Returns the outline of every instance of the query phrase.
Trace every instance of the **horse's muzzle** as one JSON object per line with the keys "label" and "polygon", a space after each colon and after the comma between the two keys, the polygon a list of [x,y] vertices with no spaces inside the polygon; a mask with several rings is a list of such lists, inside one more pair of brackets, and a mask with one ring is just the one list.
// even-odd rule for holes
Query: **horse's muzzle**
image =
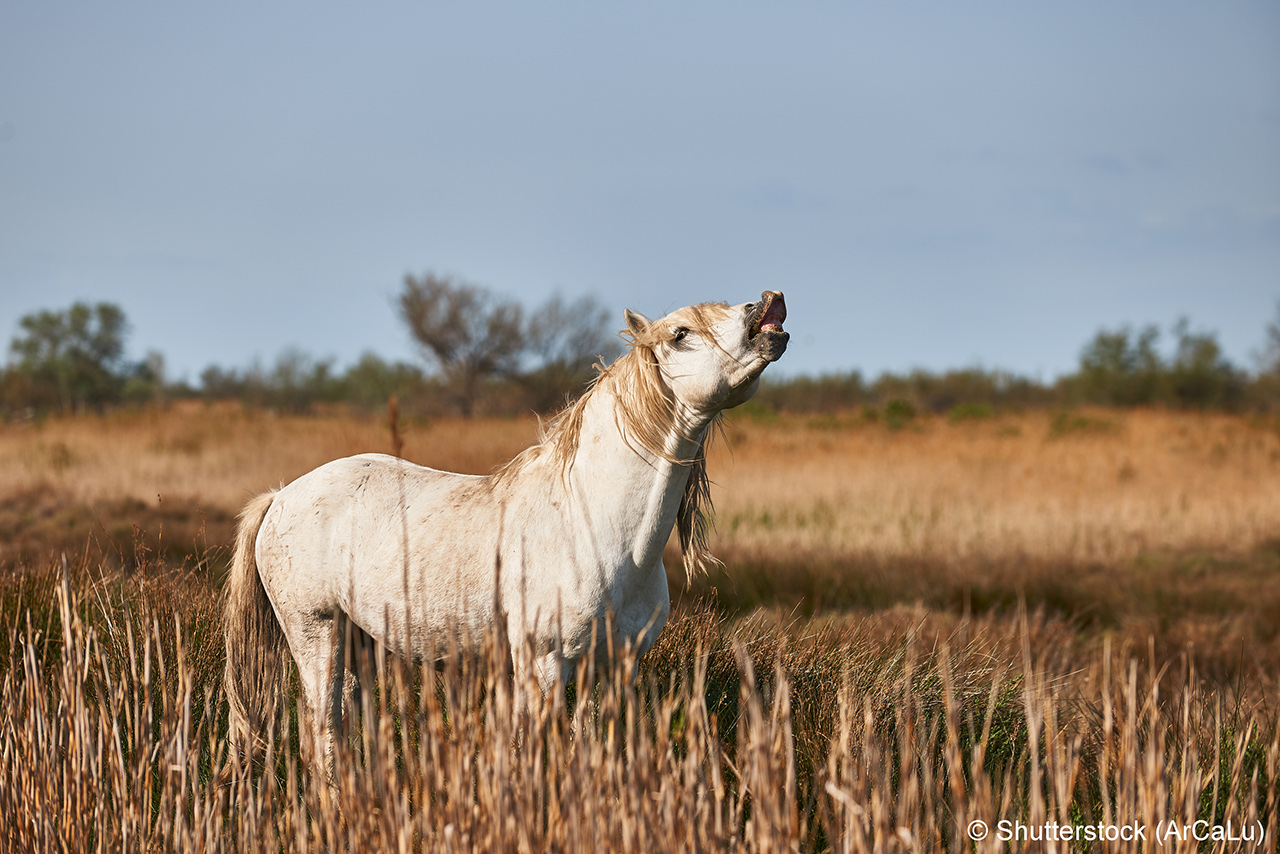
{"label": "horse's muzzle", "polygon": [[766,291],[761,294],[761,301],[754,306],[747,316],[748,330],[748,338],[752,341],[757,352],[769,361],[775,361],[783,355],[789,341],[789,333],[785,332],[782,325],[786,318],[786,309],[784,295],[780,292]]}

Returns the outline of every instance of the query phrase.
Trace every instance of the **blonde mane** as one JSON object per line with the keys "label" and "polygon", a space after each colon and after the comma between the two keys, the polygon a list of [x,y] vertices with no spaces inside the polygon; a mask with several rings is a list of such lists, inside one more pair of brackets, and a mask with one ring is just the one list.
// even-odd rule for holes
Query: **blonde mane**
{"label": "blonde mane", "polygon": [[493,473],[494,484],[511,476],[537,459],[550,455],[565,476],[571,467],[579,445],[583,415],[590,400],[605,387],[614,395],[614,418],[626,445],[674,464],[687,465],[691,468],[677,516],[677,529],[685,571],[688,578],[722,564],[711,553],[709,544],[714,512],[706,466],[706,445],[721,428],[721,413],[713,418],[691,458],[679,459],[666,449],[666,441],[675,423],[675,403],[663,380],[655,349],[672,336],[672,330],[681,327],[694,331],[720,349],[710,329],[729,312],[726,303],[706,303],[683,308],[649,325],[639,334],[624,329],[619,333],[629,345],[626,351],[608,366],[596,363],[596,374],[582,395],[539,426],[539,441]]}

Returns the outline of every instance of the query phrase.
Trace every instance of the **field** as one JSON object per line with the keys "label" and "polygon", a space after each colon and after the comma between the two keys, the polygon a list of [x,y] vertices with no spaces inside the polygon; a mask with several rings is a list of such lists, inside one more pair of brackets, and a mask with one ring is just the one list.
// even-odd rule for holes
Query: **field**
{"label": "field", "polygon": [[[1151,850],[1153,843],[1061,841],[1065,824],[1095,836],[1138,826],[1169,850],[1275,850],[1280,739],[1280,421],[1258,417],[1106,409],[888,421],[863,414],[785,417],[750,407],[732,417],[710,458],[720,570],[687,586],[671,546],[673,618],[633,684],[586,672],[576,688],[515,709],[503,666],[506,639],[495,635],[486,662],[453,659],[441,675],[380,661],[379,688],[346,745],[336,788],[309,774],[298,748],[296,710],[282,706],[269,757],[247,764],[226,742],[218,595],[236,511],[251,496],[337,456],[393,447],[385,421],[339,414],[295,418],[202,405],[0,427],[0,674],[0,808],[3,850],[366,850],[1004,850]],[[403,425],[406,458],[437,467],[482,474],[535,440],[535,420],[417,421]],[[1020,823],[1028,841],[1000,839],[1000,821]],[[979,819],[990,831],[979,841],[968,830]]]}

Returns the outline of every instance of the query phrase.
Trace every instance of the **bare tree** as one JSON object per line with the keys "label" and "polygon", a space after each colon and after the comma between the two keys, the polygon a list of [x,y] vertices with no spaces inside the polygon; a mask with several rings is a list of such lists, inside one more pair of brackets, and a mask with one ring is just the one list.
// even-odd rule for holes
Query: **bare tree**
{"label": "bare tree", "polygon": [[520,357],[525,348],[522,319],[523,310],[519,303],[495,295],[481,287],[429,272],[421,277],[406,276],[403,290],[399,297],[399,311],[426,357],[437,365],[461,414],[470,417],[483,381],[492,377],[512,375],[518,370]]}
{"label": "bare tree", "polygon": [[594,296],[586,295],[568,303],[558,292],[529,316],[525,334],[528,350],[534,364],[521,378],[531,396],[534,408],[542,412],[554,409],[589,380],[593,364],[598,360],[608,364],[618,353],[621,347],[617,336],[609,330],[609,312]]}

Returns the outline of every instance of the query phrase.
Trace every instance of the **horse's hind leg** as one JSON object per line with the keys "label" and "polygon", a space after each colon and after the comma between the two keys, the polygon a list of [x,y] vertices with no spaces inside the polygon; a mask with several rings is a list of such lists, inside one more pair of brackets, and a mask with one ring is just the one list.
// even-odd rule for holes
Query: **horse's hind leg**
{"label": "horse's hind leg", "polygon": [[[327,722],[335,738],[343,732],[343,722],[344,718],[350,723],[363,717],[363,705],[364,687],[372,685],[376,668],[374,660],[376,645],[371,637],[343,613],[339,612],[334,621],[335,640],[333,662],[330,671],[328,698],[329,702]],[[366,730],[371,731],[367,720]]]}
{"label": "horse's hind leg", "polygon": [[302,731],[310,733],[307,759],[313,767],[323,766],[330,783],[335,781],[334,735],[341,729],[343,696],[346,686],[345,643],[335,643],[334,630],[341,621],[327,616],[315,615],[283,626],[298,669],[306,713]]}

